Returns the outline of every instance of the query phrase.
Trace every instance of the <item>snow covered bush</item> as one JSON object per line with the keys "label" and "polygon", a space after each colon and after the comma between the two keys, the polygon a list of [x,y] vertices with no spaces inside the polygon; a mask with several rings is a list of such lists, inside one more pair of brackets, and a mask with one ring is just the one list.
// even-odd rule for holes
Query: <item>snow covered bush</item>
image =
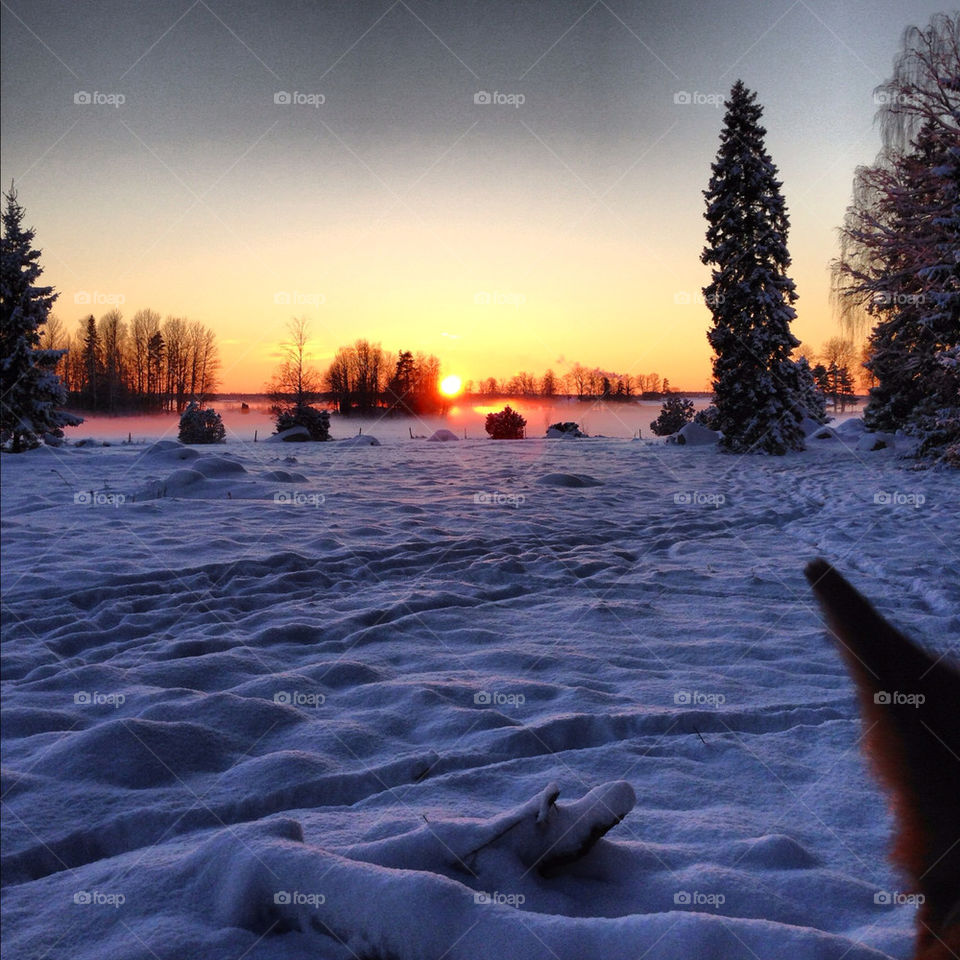
{"label": "snow covered bush", "polygon": [[712,404],[694,415],[693,422],[712,430],[718,430],[718,412],[716,406]]}
{"label": "snow covered bush", "polygon": [[329,434],[330,416],[328,411],[319,409],[304,403],[281,409],[276,413],[276,432],[281,433],[294,427],[304,427],[308,432],[312,441],[327,441],[331,439]]}
{"label": "snow covered bush", "polygon": [[579,438],[587,436],[580,430],[578,422],[557,422],[550,425],[547,429],[547,437],[556,437],[558,436]]}
{"label": "snow covered bush", "polygon": [[501,412],[488,414],[485,423],[485,429],[492,439],[523,439],[526,420],[507,404]]}
{"label": "snow covered bush", "polygon": [[691,400],[675,395],[671,395],[664,401],[658,418],[650,423],[652,431],[658,436],[668,436],[674,434],[694,418],[694,405]]}
{"label": "snow covered bush", "polygon": [[182,443],[193,444],[209,444],[222,442],[225,438],[225,429],[220,415],[211,409],[203,409],[195,402],[190,402],[180,418],[178,438]]}

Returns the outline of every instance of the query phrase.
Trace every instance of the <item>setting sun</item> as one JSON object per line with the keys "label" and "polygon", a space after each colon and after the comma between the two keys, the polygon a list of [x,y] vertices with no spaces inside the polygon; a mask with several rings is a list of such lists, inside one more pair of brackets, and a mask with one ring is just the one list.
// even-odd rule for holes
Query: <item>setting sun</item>
{"label": "setting sun", "polygon": [[461,378],[455,375],[451,375],[444,378],[440,384],[440,389],[443,394],[447,396],[455,396],[460,393],[462,384]]}

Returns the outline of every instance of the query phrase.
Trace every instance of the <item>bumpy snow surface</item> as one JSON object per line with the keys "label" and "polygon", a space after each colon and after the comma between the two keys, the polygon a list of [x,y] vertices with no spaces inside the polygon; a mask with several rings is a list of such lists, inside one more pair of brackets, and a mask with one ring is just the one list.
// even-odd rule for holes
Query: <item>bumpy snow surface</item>
{"label": "bumpy snow surface", "polygon": [[836,563],[889,617],[933,649],[956,651],[960,528],[956,476],[906,470],[889,449],[866,453],[832,437],[786,458],[735,458],[709,448],[609,440],[352,444],[83,447],[3,457],[3,921],[8,956],[38,958],[270,958],[432,960],[690,960],[704,958],[858,960],[909,955],[914,910],[886,859],[891,820],[859,752],[856,699],[801,575],[804,561],[821,554]]}

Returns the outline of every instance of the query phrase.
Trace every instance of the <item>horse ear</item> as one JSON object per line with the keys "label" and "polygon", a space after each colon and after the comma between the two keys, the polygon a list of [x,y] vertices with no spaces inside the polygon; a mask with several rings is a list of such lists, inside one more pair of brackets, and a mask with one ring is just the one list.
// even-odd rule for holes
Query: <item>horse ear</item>
{"label": "horse ear", "polygon": [[825,614],[830,631],[857,686],[863,722],[866,749],[878,775],[892,795],[898,830],[893,859],[907,871],[915,890],[925,897],[918,918],[917,959],[932,960],[960,955],[960,672],[943,658],[933,658],[885,620],[864,597],[825,561],[816,559],[804,571]]}

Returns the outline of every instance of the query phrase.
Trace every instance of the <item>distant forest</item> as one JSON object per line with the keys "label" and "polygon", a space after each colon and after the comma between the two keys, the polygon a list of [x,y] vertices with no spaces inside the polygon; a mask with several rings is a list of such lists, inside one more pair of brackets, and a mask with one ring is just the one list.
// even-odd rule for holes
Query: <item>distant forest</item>
{"label": "distant forest", "polygon": [[84,410],[111,413],[135,411],[182,413],[189,402],[195,401],[202,405],[212,396],[218,383],[217,374],[220,365],[215,334],[200,322],[171,316],[162,321],[159,314],[149,309],[138,311],[128,323],[116,308],[96,319],[91,315],[81,320],[75,333],[69,334],[58,317],[50,316],[42,333],[41,348],[68,351],[59,361],[57,370],[67,390],[70,405]]}
{"label": "distant forest", "polygon": [[[361,339],[351,345],[339,348],[322,381],[322,396],[333,403],[340,414],[368,414],[377,410],[422,414],[442,412],[453,400],[439,391],[441,368],[437,357],[403,350],[395,355],[386,352],[380,344]],[[523,371],[509,378],[499,379],[491,377],[479,381],[469,380],[463,384],[463,393],[482,396],[504,396],[548,398],[569,395],[582,400],[628,401],[642,398],[658,398],[669,389],[669,382],[657,374],[643,375],[621,374],[575,363],[566,374],[557,374],[550,368],[540,376]]]}

